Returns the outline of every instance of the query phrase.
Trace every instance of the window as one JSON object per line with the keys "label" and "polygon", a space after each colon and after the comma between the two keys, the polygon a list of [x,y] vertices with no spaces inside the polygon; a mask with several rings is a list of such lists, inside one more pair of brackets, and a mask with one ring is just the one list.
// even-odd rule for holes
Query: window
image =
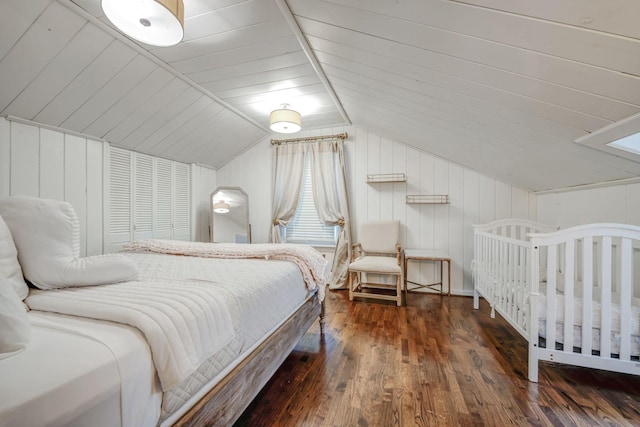
{"label": "window", "polygon": [[305,166],[301,194],[296,213],[293,219],[284,231],[285,241],[289,243],[298,243],[319,246],[336,246],[339,230],[339,226],[328,226],[323,224],[319,219],[315,205],[313,194],[310,166],[310,156],[307,152],[305,159]]}

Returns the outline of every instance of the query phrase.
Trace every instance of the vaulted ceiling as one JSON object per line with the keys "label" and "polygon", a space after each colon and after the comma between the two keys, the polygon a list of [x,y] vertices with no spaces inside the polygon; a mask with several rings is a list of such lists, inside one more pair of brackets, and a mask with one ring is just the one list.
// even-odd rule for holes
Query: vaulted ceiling
{"label": "vaulted ceiling", "polygon": [[0,113],[101,138],[117,146],[185,162],[202,163],[217,167],[269,135],[268,113],[286,103],[302,113],[304,130],[321,129],[352,124],[391,139],[403,142],[514,185],[534,191],[638,177],[640,162],[590,148],[574,140],[640,112],[640,3],[636,0],[548,0],[526,1],[500,0],[185,0],[185,38],[174,47],[160,48],[136,43],[113,29],[101,10],[100,0],[4,0],[0,21]]}

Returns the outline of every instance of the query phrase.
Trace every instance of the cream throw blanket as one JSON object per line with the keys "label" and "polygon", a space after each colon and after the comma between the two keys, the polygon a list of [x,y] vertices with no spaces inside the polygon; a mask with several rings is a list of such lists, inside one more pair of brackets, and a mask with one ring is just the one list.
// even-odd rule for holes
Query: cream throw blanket
{"label": "cream throw blanket", "polygon": [[122,252],[151,252],[178,255],[211,258],[218,258],[282,260],[290,261],[296,264],[302,273],[303,279],[308,289],[313,290],[317,289],[320,302],[324,300],[325,289],[330,273],[330,266],[325,258],[316,250],[309,246],[283,243],[271,244],[236,244],[191,242],[150,239],[151,240],[134,241],[124,246]]}
{"label": "cream throw blanket", "polygon": [[201,363],[229,343],[235,333],[230,312],[218,288],[202,282],[191,282],[133,281],[115,284],[50,290],[32,290],[25,301],[31,309],[53,312],[121,323],[136,327],[142,332],[150,346],[153,359],[163,390],[168,390],[195,372]]}

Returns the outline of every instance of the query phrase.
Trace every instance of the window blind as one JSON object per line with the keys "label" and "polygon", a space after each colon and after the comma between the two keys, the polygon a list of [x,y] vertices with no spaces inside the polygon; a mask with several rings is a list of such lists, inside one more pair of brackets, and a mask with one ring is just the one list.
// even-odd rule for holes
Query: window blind
{"label": "window blind", "polygon": [[337,240],[337,226],[328,226],[322,223],[318,216],[313,196],[313,191],[310,166],[310,157],[307,153],[305,160],[305,167],[301,194],[296,213],[293,220],[285,229],[285,237],[287,242],[322,246],[327,245],[335,245]]}

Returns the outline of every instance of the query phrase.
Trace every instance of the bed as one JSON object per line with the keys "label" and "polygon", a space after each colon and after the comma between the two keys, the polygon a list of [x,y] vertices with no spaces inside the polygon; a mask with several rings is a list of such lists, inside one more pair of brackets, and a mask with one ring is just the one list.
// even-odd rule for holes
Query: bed
{"label": "bed", "polygon": [[474,227],[474,258],[472,262],[474,289],[474,308],[479,309],[479,298],[483,297],[490,305],[492,318],[496,311],[529,342],[528,379],[537,383],[539,360],[640,375],[640,227],[622,224],[589,224],[558,230],[553,227],[521,219],[505,219]]}
{"label": "bed", "polygon": [[[323,294],[328,267],[323,257],[310,247],[294,245],[226,245],[154,240],[131,243],[123,253],[79,260],[73,246],[76,238],[72,237],[59,248],[62,227],[77,235],[77,219],[67,203],[27,198],[0,201],[0,324],[16,325],[18,317],[30,335],[12,349],[0,338],[0,426],[22,425],[168,426],[173,425],[231,425],[242,413],[315,320],[323,318]],[[47,230],[53,215],[71,223],[58,225],[54,243],[43,241],[40,234],[30,221],[39,222],[46,207]],[[32,244],[57,255],[55,261],[43,258],[31,264]],[[7,295],[13,299],[13,317],[2,308]],[[24,278],[40,282],[25,291]],[[11,231],[8,242],[2,217]],[[18,266],[8,267],[11,256]],[[24,222],[29,222],[28,233],[23,230]],[[36,271],[45,264],[47,272]],[[13,252],[7,249],[15,241]]]}

